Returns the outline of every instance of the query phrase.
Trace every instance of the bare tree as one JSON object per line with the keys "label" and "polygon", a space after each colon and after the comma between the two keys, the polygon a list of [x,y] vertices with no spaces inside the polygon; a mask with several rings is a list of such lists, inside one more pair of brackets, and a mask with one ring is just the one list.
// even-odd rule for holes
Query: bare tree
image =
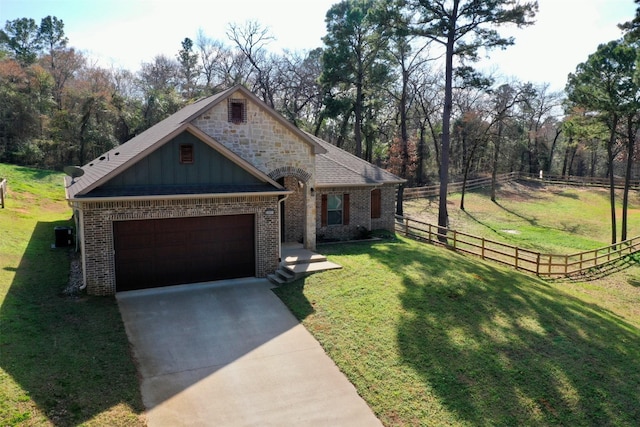
{"label": "bare tree", "polygon": [[273,108],[275,107],[274,98],[275,90],[272,80],[272,70],[273,62],[268,60],[266,46],[275,39],[269,33],[269,28],[264,27],[259,23],[255,21],[248,21],[243,25],[233,24],[229,24],[227,32],[227,36],[231,40],[250,63],[255,74],[255,88],[260,94],[263,101]]}

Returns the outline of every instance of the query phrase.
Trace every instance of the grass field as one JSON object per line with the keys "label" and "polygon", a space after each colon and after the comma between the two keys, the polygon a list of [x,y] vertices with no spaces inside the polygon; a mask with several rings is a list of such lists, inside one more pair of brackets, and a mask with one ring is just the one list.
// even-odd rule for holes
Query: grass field
{"label": "grass field", "polygon": [[[399,237],[398,240],[319,247],[332,260],[345,268],[312,276],[275,291],[319,341],[386,426],[636,426],[640,424],[640,267],[633,266],[604,279],[585,283],[544,281],[494,264],[488,263]],[[483,200],[483,194],[472,194],[467,200],[468,213],[451,211],[455,226],[473,225],[475,234],[489,233],[498,238],[502,229],[520,229],[525,242],[535,247],[537,242],[555,250],[606,244],[606,222],[593,219],[590,212],[607,208],[581,205],[580,200],[601,204],[599,191],[589,194],[574,190],[547,190],[541,195],[529,186],[513,185],[500,194],[500,205],[495,207]],[[414,202],[425,213],[428,201]],[[533,237],[536,233],[551,234],[554,238]],[[556,197],[570,201],[563,205]],[[523,230],[533,226],[537,231]]]}
{"label": "grass field", "polygon": [[0,426],[143,426],[142,407],[135,367],[130,357],[128,342],[115,300],[110,298],[95,298],[63,293],[68,285],[71,251],[66,248],[52,248],[55,238],[54,227],[59,226],[72,226],[71,211],[64,200],[63,174],[0,164],[0,177],[8,179],[8,193],[5,209],[0,210]]}
{"label": "grass field", "polygon": [[[486,190],[467,193],[465,197],[465,212],[459,209],[461,195],[457,192],[448,198],[450,228],[494,240],[545,253],[565,254],[579,252],[609,245],[611,241],[611,221],[608,189],[565,186],[547,186],[529,182],[515,182],[502,185],[497,196],[497,203],[492,202]],[[404,212],[406,216],[437,225],[438,209],[438,199],[418,199],[404,202]],[[630,194],[628,237],[640,236],[640,192],[633,190]],[[618,241],[620,237],[622,194],[620,190],[617,194],[617,213]]]}
{"label": "grass field", "polygon": [[[367,243],[322,246],[319,250],[343,266],[342,270],[323,272],[275,290],[302,321],[357,388],[386,426],[567,426],[637,426],[640,422],[640,267],[632,266],[604,279],[584,283],[545,281],[442,249],[400,238]],[[114,299],[66,294],[71,250],[52,247],[55,226],[72,225],[69,208],[64,201],[61,174],[0,164],[0,177],[8,178],[10,191],[0,217],[0,426],[144,426],[143,406],[124,328]],[[481,193],[468,195],[466,213],[457,211],[453,195],[451,208],[452,226],[475,227],[471,232],[503,237],[502,230],[519,230],[520,234],[504,233],[505,238],[518,238],[530,245],[546,244],[555,249],[608,244],[608,216],[592,218],[608,199],[598,192],[574,193],[575,189],[544,189],[514,185],[499,194],[499,206],[487,202]],[[636,216],[629,234],[640,234]],[[428,201],[415,207],[428,216]]]}

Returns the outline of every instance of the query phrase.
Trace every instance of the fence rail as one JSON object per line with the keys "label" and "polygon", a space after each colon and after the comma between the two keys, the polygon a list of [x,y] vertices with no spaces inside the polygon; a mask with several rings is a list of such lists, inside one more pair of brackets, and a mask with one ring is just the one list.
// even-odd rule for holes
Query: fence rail
{"label": "fence rail", "polygon": [[474,255],[486,260],[491,260],[535,275],[553,278],[574,276],[587,273],[591,270],[610,264],[632,254],[640,249],[640,236],[613,245],[567,255],[549,254],[541,253],[450,229],[443,233],[438,226],[405,217],[396,216],[396,231],[405,236],[419,241],[441,245],[458,252]]}
{"label": "fence rail", "polygon": [[[516,180],[521,180],[534,181],[549,184],[557,184],[581,186],[602,187],[609,188],[610,183],[608,178],[566,176],[540,175],[517,172],[512,172],[498,175],[496,179],[498,183],[510,182]],[[429,186],[405,188],[403,192],[403,199],[407,200],[430,197],[437,197],[439,194],[439,184],[429,185]],[[491,177],[484,177],[466,181],[465,190],[471,190],[488,186],[491,184]],[[448,184],[448,193],[462,192],[463,182],[452,182]],[[640,190],[640,179],[630,180],[630,188]],[[614,187],[618,189],[624,189],[624,180],[617,178],[614,181]]]}
{"label": "fence rail", "polygon": [[5,206],[5,198],[7,190],[7,180],[5,179],[0,179],[0,208],[4,208]]}
{"label": "fence rail", "polygon": [[[434,185],[419,187],[405,188],[403,194],[403,200],[439,196],[439,184]],[[467,181],[465,187],[468,190],[489,186],[492,180],[491,177],[485,177],[469,180]],[[500,183],[512,181],[519,178],[519,173],[515,172],[498,175],[496,180]],[[452,182],[448,184],[448,190],[450,193],[459,192],[463,189],[463,182]]]}

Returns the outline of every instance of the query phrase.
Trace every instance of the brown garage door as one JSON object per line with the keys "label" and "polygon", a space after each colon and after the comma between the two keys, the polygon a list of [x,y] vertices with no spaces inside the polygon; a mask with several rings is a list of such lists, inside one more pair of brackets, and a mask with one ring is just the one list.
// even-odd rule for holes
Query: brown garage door
{"label": "brown garage door", "polygon": [[125,221],[114,222],[114,236],[116,283],[116,290],[121,291],[234,278],[255,276],[255,250],[254,215],[237,215],[235,216],[221,216]]}

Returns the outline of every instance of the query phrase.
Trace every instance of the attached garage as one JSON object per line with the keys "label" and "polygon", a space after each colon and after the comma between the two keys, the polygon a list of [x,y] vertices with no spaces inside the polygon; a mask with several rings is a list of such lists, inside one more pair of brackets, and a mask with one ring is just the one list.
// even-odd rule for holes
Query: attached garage
{"label": "attached garage", "polygon": [[113,222],[116,281],[116,292],[131,290],[245,277],[252,277],[256,275],[255,246],[255,219],[253,214],[122,221]]}

